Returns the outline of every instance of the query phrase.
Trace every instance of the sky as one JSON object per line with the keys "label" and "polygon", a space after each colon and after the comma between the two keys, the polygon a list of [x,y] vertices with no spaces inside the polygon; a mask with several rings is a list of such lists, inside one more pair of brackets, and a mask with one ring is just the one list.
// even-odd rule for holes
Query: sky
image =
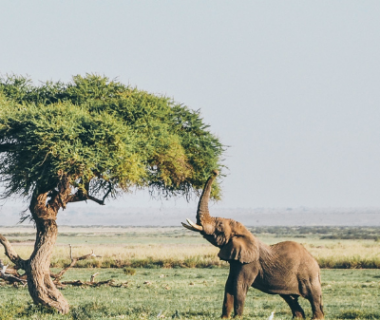
{"label": "sky", "polygon": [[[223,199],[213,206],[240,208],[283,207],[380,207],[380,58],[380,1],[240,1],[181,0],[141,1],[115,0],[111,1],[83,0],[69,1],[0,1],[0,73],[27,75],[36,82],[51,80],[68,82],[74,74],[97,73],[153,93],[167,95],[195,110],[199,110],[210,129],[227,147],[223,162],[228,168],[222,181]],[[124,196],[112,204],[117,206],[148,207],[195,206],[197,201],[151,199],[147,191],[139,191]],[[4,205],[20,204],[20,200],[10,199]]]}

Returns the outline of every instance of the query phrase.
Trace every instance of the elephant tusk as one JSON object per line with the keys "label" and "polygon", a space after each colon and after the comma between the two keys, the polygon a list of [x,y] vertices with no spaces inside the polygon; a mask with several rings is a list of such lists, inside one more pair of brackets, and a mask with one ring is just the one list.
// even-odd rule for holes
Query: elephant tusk
{"label": "elephant tusk", "polygon": [[199,232],[203,230],[203,228],[202,227],[195,224],[191,225],[188,225],[182,222],[181,221],[182,226],[192,231]]}
{"label": "elephant tusk", "polygon": [[197,230],[198,231],[203,231],[203,227],[197,224],[193,223],[190,219],[186,219],[190,226]]}
{"label": "elephant tusk", "polygon": [[192,231],[197,231],[197,230],[190,226],[182,222],[181,221],[182,226]]}

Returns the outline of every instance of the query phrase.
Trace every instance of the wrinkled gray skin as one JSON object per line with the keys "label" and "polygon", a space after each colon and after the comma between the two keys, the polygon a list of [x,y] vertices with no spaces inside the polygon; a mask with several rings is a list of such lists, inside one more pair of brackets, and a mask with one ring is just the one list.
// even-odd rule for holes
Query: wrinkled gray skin
{"label": "wrinkled gray skin", "polygon": [[183,223],[183,226],[193,231],[199,232],[211,243],[220,248],[219,257],[223,260],[228,261],[230,265],[230,272],[225,287],[222,318],[229,318],[233,308],[235,316],[242,316],[244,304],[247,292],[250,286],[270,294],[278,294],[285,300],[292,310],[293,317],[300,318],[305,318],[304,312],[298,302],[299,295],[309,300],[311,305],[314,319],[324,319],[320,274],[320,270],[317,262],[303,246],[295,242],[287,241],[270,246],[262,243],[255,237],[240,223],[230,219],[211,217],[208,210],[208,202],[213,181],[218,174],[216,169],[206,183],[198,205],[197,220],[196,224],[188,220],[189,225]]}

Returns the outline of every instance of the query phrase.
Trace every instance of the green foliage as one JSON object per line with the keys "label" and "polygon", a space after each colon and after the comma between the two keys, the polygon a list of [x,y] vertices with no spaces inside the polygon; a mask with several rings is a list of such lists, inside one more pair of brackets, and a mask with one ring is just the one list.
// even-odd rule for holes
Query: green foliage
{"label": "green foliage", "polygon": [[[36,87],[28,78],[13,76],[0,79],[0,171],[7,191],[4,196],[15,194],[29,195],[37,186],[40,191],[48,191],[54,189],[63,174],[71,175],[71,185],[86,192],[89,188],[92,195],[105,194],[111,187],[113,197],[119,190],[127,190],[132,187],[150,187],[152,191],[168,196],[180,193],[189,196],[193,190],[202,189],[211,171],[215,168],[219,169],[223,146],[203,122],[198,111],[193,111],[167,97],[154,95],[96,75],[89,75],[85,77],[75,76],[70,84],[48,82]],[[219,188],[217,183],[212,193],[215,198],[219,197]]]}

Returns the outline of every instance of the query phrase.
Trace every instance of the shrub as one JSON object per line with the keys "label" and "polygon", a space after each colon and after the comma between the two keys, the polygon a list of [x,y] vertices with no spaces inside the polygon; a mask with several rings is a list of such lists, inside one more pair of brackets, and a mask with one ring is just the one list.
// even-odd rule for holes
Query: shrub
{"label": "shrub", "polygon": [[125,267],[123,270],[124,274],[133,276],[134,275],[136,274],[136,270],[132,268],[128,267]]}

